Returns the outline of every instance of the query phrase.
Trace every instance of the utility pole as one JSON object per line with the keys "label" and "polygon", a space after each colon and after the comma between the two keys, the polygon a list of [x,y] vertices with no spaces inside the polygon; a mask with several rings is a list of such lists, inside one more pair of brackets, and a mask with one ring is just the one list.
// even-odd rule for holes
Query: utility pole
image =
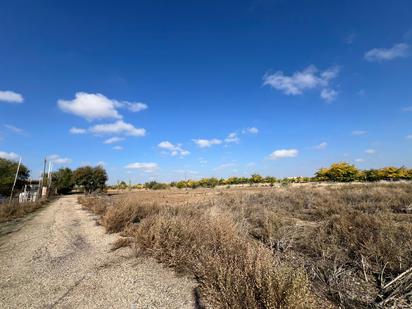
{"label": "utility pole", "polygon": [[47,194],[47,186],[45,186],[46,174],[46,168],[47,160],[45,157],[44,162],[43,174],[42,181],[42,186],[41,197],[45,197]]}
{"label": "utility pole", "polygon": [[21,163],[22,157],[20,157],[19,162],[18,164],[16,173],[14,181],[11,192],[10,199],[10,204],[12,201],[13,195],[15,186],[17,181],[18,176]]}

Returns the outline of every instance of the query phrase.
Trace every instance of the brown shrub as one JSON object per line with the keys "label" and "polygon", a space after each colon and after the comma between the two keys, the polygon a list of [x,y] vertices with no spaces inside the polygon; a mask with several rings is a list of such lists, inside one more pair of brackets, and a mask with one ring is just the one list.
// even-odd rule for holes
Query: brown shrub
{"label": "brown shrub", "polygon": [[[145,192],[127,195],[131,198],[116,197],[109,200],[89,202],[91,209],[102,214],[102,221],[109,231],[122,231],[123,236],[132,237],[142,252],[155,256],[160,261],[178,270],[194,274],[200,284],[202,298],[212,307],[223,308],[296,308],[309,307],[313,304],[310,295],[317,294],[315,307],[324,308],[332,301],[336,306],[346,308],[370,308],[383,303],[402,304],[403,308],[408,308],[412,301],[406,294],[398,292],[389,296],[382,292],[382,286],[412,265],[412,184],[391,184],[305,185],[272,188],[248,188],[224,190],[205,190]],[[119,246],[129,245],[129,240],[119,241]],[[295,264],[304,265],[305,269],[289,266]]]}
{"label": "brown shrub", "polygon": [[159,261],[178,270],[194,274],[200,284],[201,295],[212,308],[309,308],[312,304],[308,281],[304,272],[286,265],[275,258],[270,251],[239,232],[240,227],[231,219],[231,215],[227,213],[214,213],[182,214],[176,215],[165,212],[161,212],[142,221],[136,230],[134,236],[139,247],[142,251],[156,257]]}
{"label": "brown shrub", "polygon": [[38,201],[40,202],[26,203],[16,203],[18,202],[6,203],[0,204],[0,222],[3,222],[23,217],[30,213],[31,213],[42,207],[47,201]]}

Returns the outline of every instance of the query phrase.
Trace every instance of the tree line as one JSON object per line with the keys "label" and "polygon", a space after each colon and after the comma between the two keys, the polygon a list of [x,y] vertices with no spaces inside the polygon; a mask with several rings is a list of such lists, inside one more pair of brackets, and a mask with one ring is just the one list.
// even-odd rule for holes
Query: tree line
{"label": "tree line", "polygon": [[[84,166],[73,170],[69,168],[61,168],[51,174],[51,191],[60,194],[66,194],[70,192],[75,188],[83,191],[86,193],[91,193],[96,191],[105,189],[108,178],[106,171],[102,166],[90,167],[92,166]],[[18,163],[14,161],[2,158],[0,158],[0,195],[5,197],[10,195],[16,174]],[[21,163],[17,177],[15,189],[17,193],[23,191],[24,185],[28,184],[30,177],[30,170],[23,164]],[[50,183],[46,174],[43,178],[45,184]]]}
{"label": "tree line", "polygon": [[196,188],[200,187],[207,188],[212,188],[218,186],[265,184],[272,186],[276,183],[280,183],[284,184],[291,183],[322,182],[366,182],[389,181],[412,180],[412,169],[404,167],[386,167],[378,169],[370,169],[362,170],[353,165],[346,162],[337,162],[326,168],[320,168],[313,177],[296,177],[278,178],[270,176],[262,176],[258,174],[254,174],[249,177],[238,177],[234,176],[226,178],[204,178],[197,180],[185,180],[168,183],[164,183],[153,181],[135,185],[128,186],[125,182],[121,182],[117,185],[110,187],[116,189],[136,188],[139,189],[165,189],[171,187],[175,187],[180,189],[185,188]]}

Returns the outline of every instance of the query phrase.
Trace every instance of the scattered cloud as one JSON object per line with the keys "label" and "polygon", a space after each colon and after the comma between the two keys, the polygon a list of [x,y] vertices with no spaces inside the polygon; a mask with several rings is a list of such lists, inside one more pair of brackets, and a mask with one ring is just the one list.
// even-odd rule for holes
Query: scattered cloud
{"label": "scattered cloud", "polygon": [[407,134],[406,139],[411,140],[412,140],[412,134],[409,135],[408,136]]}
{"label": "scattered cloud", "polygon": [[212,146],[213,145],[217,145],[222,143],[222,141],[218,139],[214,138],[215,139],[194,139],[192,140],[198,147],[203,148],[208,148]]}
{"label": "scattered cloud", "polygon": [[232,133],[231,133],[226,137],[224,141],[227,143],[239,143],[240,141],[240,140],[237,135],[238,134],[234,132]]}
{"label": "scattered cloud", "polygon": [[321,98],[325,100],[327,102],[331,102],[335,100],[338,94],[337,90],[326,88],[321,90],[321,95],[320,93]]}
{"label": "scattered cloud", "polygon": [[96,119],[111,118],[115,118],[119,119],[123,117],[116,111],[116,105],[115,101],[109,99],[103,95],[98,93],[96,94],[81,92],[76,92],[74,100],[58,100],[58,105],[61,110],[65,112],[73,114],[84,118],[90,121]]}
{"label": "scattered cloud", "polygon": [[322,150],[326,148],[328,145],[328,143],[327,142],[323,142],[318,145],[314,146],[314,148],[318,150]]}
{"label": "scattered cloud", "polygon": [[0,158],[1,158],[9,160],[17,161],[18,160],[20,156],[17,154],[13,152],[8,152],[0,151]]}
{"label": "scattered cloud", "polygon": [[201,157],[197,159],[199,160],[199,162],[202,166],[208,163],[208,161]]}
{"label": "scattered cloud", "polygon": [[124,138],[120,137],[113,137],[108,139],[107,139],[102,143],[107,144],[111,144],[119,142],[124,140]]}
{"label": "scattered cloud", "polygon": [[364,162],[366,161],[362,158],[358,158],[354,160],[355,162],[360,163]]}
{"label": "scattered cloud", "polygon": [[117,102],[116,105],[118,107],[126,107],[129,111],[134,112],[139,112],[147,109],[148,108],[147,104],[139,102],[134,103],[132,102],[122,101],[124,102]]}
{"label": "scattered cloud", "polygon": [[225,169],[232,167],[236,166],[235,165],[235,163],[224,163],[226,164],[222,164],[214,168],[214,171],[217,171]]}
{"label": "scattered cloud", "polygon": [[83,134],[87,133],[87,130],[82,128],[73,127],[68,131],[72,134]]}
{"label": "scattered cloud", "polygon": [[115,121],[117,122],[106,124],[99,124],[94,126],[89,129],[90,132],[97,134],[123,134],[129,136],[133,136],[140,137],[145,136],[146,132],[147,131],[143,128],[137,128],[135,127],[131,124],[127,123],[122,120]]}
{"label": "scattered cloud", "polygon": [[396,58],[403,58],[408,56],[408,53],[409,45],[405,43],[399,43],[390,48],[376,48],[372,49],[367,52],[366,52],[364,56],[367,61],[374,62],[379,62],[392,60]]}
{"label": "scattered cloud", "polygon": [[22,129],[12,125],[6,124],[3,126],[10,131],[11,131],[18,134],[25,135],[26,135],[25,131]]}
{"label": "scattered cloud", "polygon": [[276,150],[269,155],[269,159],[274,160],[285,158],[296,157],[298,154],[298,150],[296,149],[278,149],[280,150]]}
{"label": "scattered cloud", "polygon": [[335,99],[337,95],[336,91],[330,88],[330,82],[338,76],[341,67],[335,66],[321,72],[313,65],[310,65],[302,71],[298,71],[289,76],[284,74],[282,71],[278,71],[273,74],[266,74],[263,78],[264,82],[263,85],[268,85],[273,88],[282,92],[287,95],[300,95],[307,90],[316,89],[321,89],[321,97],[329,102],[328,100]]}
{"label": "scattered cloud", "polygon": [[412,112],[412,106],[410,106],[403,108],[402,111],[407,112]]}
{"label": "scattered cloud", "polygon": [[172,144],[171,142],[167,141],[163,141],[158,144],[159,149],[160,148],[168,151],[171,156],[175,156],[179,155],[181,156],[185,156],[190,154],[190,152],[186,150],[181,147],[181,144]]}
{"label": "scattered cloud", "polygon": [[117,145],[118,146],[114,146],[113,149],[119,151],[125,149],[121,146]]}
{"label": "scattered cloud", "polygon": [[376,152],[376,150],[374,149],[369,149],[365,150],[365,153],[370,154],[375,154]]}
{"label": "scattered cloud", "polygon": [[19,104],[17,103],[23,103],[24,99],[22,95],[18,93],[11,91],[1,91],[0,89],[0,102]]}
{"label": "scattered cloud", "polygon": [[129,164],[124,168],[131,169],[136,169],[141,170],[148,173],[154,172],[158,170],[159,169],[159,165],[156,163],[151,162],[147,163],[136,162],[134,163]]}
{"label": "scattered cloud", "polygon": [[248,128],[247,128],[243,130],[242,131],[243,134],[249,133],[252,134],[258,134],[259,132],[259,130],[255,127],[250,127]]}
{"label": "scattered cloud", "polygon": [[100,93],[92,94],[94,93],[76,92],[74,100],[58,100],[57,104],[62,111],[76,115],[90,121],[98,119],[112,118],[121,119],[122,115],[118,112],[117,108],[125,108],[133,112],[138,112],[147,109],[148,107],[145,103],[137,102],[120,101],[108,98]]}
{"label": "scattered cloud", "polygon": [[354,130],[353,132],[352,130],[352,135],[356,136],[360,136],[368,134],[367,133],[367,131],[361,130]]}
{"label": "scattered cloud", "polygon": [[48,161],[49,161],[55,164],[68,164],[72,162],[72,159],[68,158],[63,158],[56,154],[54,154],[47,157]]}

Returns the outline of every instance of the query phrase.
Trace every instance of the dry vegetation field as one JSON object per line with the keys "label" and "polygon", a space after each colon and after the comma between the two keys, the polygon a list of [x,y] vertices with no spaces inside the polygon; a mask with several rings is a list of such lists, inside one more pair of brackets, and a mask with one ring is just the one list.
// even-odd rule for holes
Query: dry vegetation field
{"label": "dry vegetation field", "polygon": [[15,219],[21,218],[27,215],[28,214],[33,212],[45,205],[48,201],[49,200],[42,200],[37,202],[31,203],[32,202],[22,203],[14,202],[10,203],[6,202],[4,203],[0,203],[0,223]]}
{"label": "dry vegetation field", "polygon": [[222,308],[412,308],[412,183],[395,183],[393,184],[300,185],[269,188],[248,188],[141,191],[110,196],[86,197],[79,199],[85,207],[101,216],[100,223],[110,232],[121,232],[122,237],[113,247],[129,246],[136,248],[136,254],[147,254],[179,272],[193,276],[199,283],[198,293],[200,301],[205,307]]}

